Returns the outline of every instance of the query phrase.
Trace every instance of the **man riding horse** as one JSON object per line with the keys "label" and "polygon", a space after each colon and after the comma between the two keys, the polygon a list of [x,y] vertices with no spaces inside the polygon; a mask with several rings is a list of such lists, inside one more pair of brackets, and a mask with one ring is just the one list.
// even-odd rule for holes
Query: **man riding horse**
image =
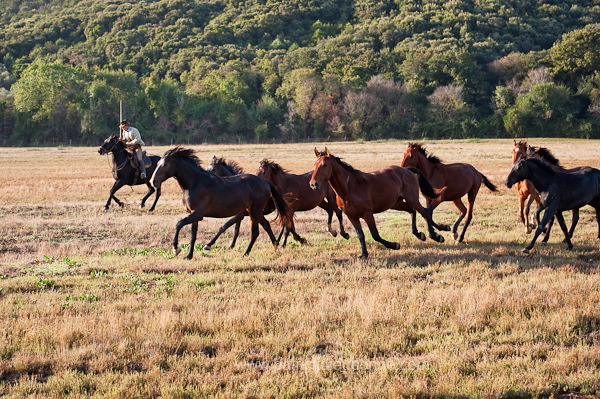
{"label": "man riding horse", "polygon": [[136,157],[141,179],[146,179],[146,170],[145,165],[143,159],[143,155],[142,146],[145,145],[137,128],[130,126],[126,120],[122,120],[120,124],[120,128],[121,132],[120,136],[120,140],[126,144]]}

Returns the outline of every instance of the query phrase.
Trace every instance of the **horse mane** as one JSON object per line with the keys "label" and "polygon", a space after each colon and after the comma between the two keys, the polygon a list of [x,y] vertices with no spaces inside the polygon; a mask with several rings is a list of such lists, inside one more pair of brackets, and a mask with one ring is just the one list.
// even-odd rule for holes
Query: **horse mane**
{"label": "horse mane", "polygon": [[188,148],[187,149],[180,146],[177,146],[172,149],[168,150],[164,153],[163,158],[166,161],[173,159],[190,161],[196,166],[197,166],[203,170],[200,159],[197,156],[195,150]]}
{"label": "horse mane", "polygon": [[[515,142],[515,146],[523,146],[527,145],[527,140],[522,140],[518,142]],[[531,146],[527,146],[528,149],[532,147]]]}
{"label": "horse mane", "polygon": [[[342,166],[346,171],[353,173],[360,173],[360,171],[356,169],[352,166],[338,157],[333,155],[334,154],[329,153],[329,156]],[[325,153],[320,153],[321,155],[325,155]]]}
{"label": "horse mane", "polygon": [[408,147],[411,148],[416,149],[430,162],[434,164],[438,164],[442,163],[441,159],[427,152],[427,151],[425,147],[422,143],[416,143],[418,142],[413,143],[409,142]]}
{"label": "horse mane", "polygon": [[229,169],[235,174],[243,174],[245,173],[243,168],[239,165],[239,163],[233,160],[227,160],[223,157],[216,158],[216,156],[211,163],[212,164],[218,164],[223,166]]}
{"label": "horse mane", "polygon": [[277,163],[266,158],[264,158],[260,163],[261,166],[271,169],[274,173],[279,174],[285,174],[289,172],[288,170],[283,168]]}
{"label": "horse mane", "polygon": [[526,153],[528,157],[533,157],[544,160],[548,163],[557,167],[562,168],[558,159],[552,154],[550,150],[544,147],[535,147],[529,146]]}
{"label": "horse mane", "polygon": [[553,165],[551,164],[547,161],[542,158],[538,157],[526,157],[528,158],[523,158],[525,162],[526,161],[530,161],[546,171],[552,174],[552,175],[556,175],[557,172]]}

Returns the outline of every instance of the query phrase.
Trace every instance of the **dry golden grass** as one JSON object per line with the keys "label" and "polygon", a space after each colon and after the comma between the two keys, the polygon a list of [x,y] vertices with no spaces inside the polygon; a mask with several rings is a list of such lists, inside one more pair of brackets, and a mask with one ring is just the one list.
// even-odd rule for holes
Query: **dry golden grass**
{"label": "dry golden grass", "polygon": [[[367,236],[371,259],[359,261],[360,246],[347,220],[350,241],[329,236],[325,231],[325,212],[318,210],[297,214],[297,229],[309,242],[274,251],[263,232],[249,257],[241,258],[249,237],[246,221],[236,249],[227,249],[231,233],[226,233],[210,252],[197,251],[192,262],[171,256],[170,245],[175,222],[184,215],[178,186],[172,181],[166,182],[156,210],[152,215],[137,207],[146,189],[124,187],[117,195],[127,203],[123,209],[114,204],[108,212],[102,211],[112,180],[108,158],[97,155],[96,148],[0,148],[0,167],[4,174],[0,194],[0,395],[12,398],[30,397],[191,398],[199,397],[294,398],[325,397],[523,397],[571,394],[600,395],[600,272],[595,215],[585,207],[574,239],[575,251],[566,251],[557,228],[547,247],[536,245],[532,255],[525,256],[519,251],[530,238],[518,223],[516,193],[502,184],[510,168],[511,140],[429,141],[428,148],[446,162],[470,162],[499,186],[498,194],[482,188],[476,202],[474,219],[461,246],[454,243],[445,231],[446,243],[420,242],[410,234],[408,214],[390,211],[376,216],[382,236],[400,242],[400,251],[387,250]],[[296,173],[309,171],[314,163],[313,144],[279,145],[195,146],[205,163],[214,155],[236,160],[251,174],[265,156]],[[328,143],[329,150],[363,171],[374,170],[400,161],[406,142]],[[600,144],[594,141],[537,139],[530,144],[548,146],[565,166],[586,165],[600,167]],[[224,220],[208,219],[200,223],[198,242],[207,242]],[[438,207],[435,220],[449,224],[457,216],[451,203]],[[160,155],[168,148],[149,147],[147,152]],[[188,240],[190,230],[184,228],[180,242]]]}

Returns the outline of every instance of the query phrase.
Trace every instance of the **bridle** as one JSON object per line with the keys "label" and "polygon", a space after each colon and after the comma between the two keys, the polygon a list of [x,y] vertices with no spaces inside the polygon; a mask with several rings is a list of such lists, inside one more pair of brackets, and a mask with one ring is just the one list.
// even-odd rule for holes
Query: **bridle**
{"label": "bridle", "polygon": [[[128,161],[127,156],[125,160],[121,165],[116,166],[112,166],[114,165],[114,161],[111,165],[114,171],[119,171],[123,169],[127,163]],[[106,149],[106,153],[107,155],[112,152],[114,152],[116,146],[119,141],[117,138],[114,142],[114,144],[108,149]],[[125,152],[124,148],[119,151]],[[110,166],[110,162],[109,160],[109,164]]]}

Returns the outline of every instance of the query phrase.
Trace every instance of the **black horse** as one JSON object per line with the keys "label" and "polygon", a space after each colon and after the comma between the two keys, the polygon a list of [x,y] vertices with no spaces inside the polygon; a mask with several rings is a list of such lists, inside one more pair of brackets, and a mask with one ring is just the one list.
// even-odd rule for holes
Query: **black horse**
{"label": "black horse", "polygon": [[[140,205],[142,209],[145,205],[145,201],[156,191],[155,201],[149,211],[153,211],[161,194],[160,187],[155,188],[150,183],[150,178],[140,178],[138,169],[134,168],[131,163],[132,156],[126,149],[125,145],[119,139],[119,135],[115,134],[105,140],[98,151],[102,155],[112,153],[112,171],[115,182],[110,191],[108,200],[105,205],[104,209],[108,210],[112,199],[122,208],[123,204],[115,195],[118,190],[125,185],[131,186],[136,185],[146,184],[148,188],[148,192],[143,198]],[[146,168],[147,176],[152,175],[160,158],[159,156],[148,156],[152,163],[151,166]]]}
{"label": "black horse", "polygon": [[[527,146],[526,151],[519,156],[521,157],[532,158],[536,158],[546,162],[550,167],[556,171],[570,173],[578,171],[587,168],[586,166],[566,169],[561,165],[559,160],[555,157],[549,149],[542,147]],[[534,217],[538,226],[540,223],[540,212],[544,209],[538,192],[534,193],[534,200],[539,203],[536,209]],[[572,217],[571,226],[569,229],[569,235],[571,239],[579,219],[579,209],[572,209]],[[554,218],[549,221],[545,231],[544,236],[540,244],[542,245],[546,245],[549,239],[552,226],[554,222]]]}
{"label": "black horse", "polygon": [[[226,160],[226,158],[213,156],[213,158],[206,170],[220,177],[228,177],[243,174],[245,173],[242,167],[236,162],[232,160]],[[215,236],[204,247],[205,250],[210,250],[212,246],[223,233],[233,225],[235,225],[233,238],[229,248],[233,249],[236,243],[239,233],[242,220],[248,214],[241,214],[235,216],[229,220],[220,228]],[[264,213],[266,214],[271,212],[275,209],[272,205],[272,201],[269,201],[270,207],[270,211]]]}
{"label": "black horse", "polygon": [[537,239],[545,230],[547,225],[555,216],[564,234],[568,249],[572,249],[571,235],[566,226],[562,212],[581,208],[586,205],[590,205],[595,208],[597,221],[599,226],[598,239],[600,239],[600,170],[588,167],[569,173],[556,170],[549,164],[539,159],[533,158],[521,158],[514,163],[505,183],[509,189],[517,182],[526,179],[532,182],[536,190],[540,193],[541,201],[540,210],[545,209],[544,215],[534,234],[532,241],[522,252],[528,253],[532,249]]}
{"label": "black horse", "polygon": [[198,227],[198,222],[205,217],[215,217],[222,218],[248,214],[251,219],[251,229],[252,233],[249,245],[244,255],[249,254],[258,236],[260,224],[270,237],[272,243],[276,247],[277,243],[269,223],[264,216],[264,210],[268,202],[272,198],[276,207],[280,224],[285,227],[291,227],[293,215],[289,207],[274,185],[255,175],[245,174],[222,178],[211,173],[202,168],[194,150],[175,147],[165,153],[159,162],[151,178],[151,182],[155,187],[160,185],[163,181],[171,177],[175,177],[183,191],[183,203],[190,214],[177,222],[173,242],[173,249],[177,255],[180,251],[178,244],[178,236],[182,227],[191,223],[191,237],[189,251],[186,257],[192,259]]}

